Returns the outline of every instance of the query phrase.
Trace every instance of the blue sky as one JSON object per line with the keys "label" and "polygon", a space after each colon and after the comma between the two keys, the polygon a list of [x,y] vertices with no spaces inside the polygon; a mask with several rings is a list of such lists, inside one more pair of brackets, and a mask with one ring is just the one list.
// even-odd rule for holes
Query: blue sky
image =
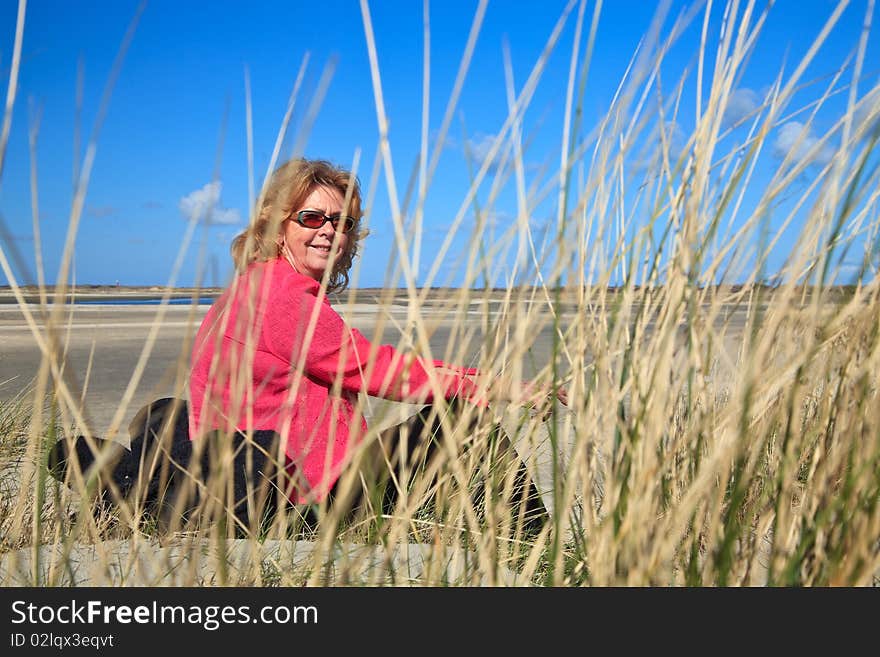
{"label": "blue sky", "polygon": [[[250,71],[256,185],[262,182],[296,76],[308,52],[309,62],[281,159],[291,153],[324,70],[334,67],[329,89],[305,144],[304,153],[350,167],[357,151],[364,193],[371,185],[378,140],[377,119],[363,22],[359,2],[182,2],[155,0],[147,3],[123,63],[97,143],[97,151],[76,242],[75,277],[82,284],[162,285],[168,282],[191,216],[209,198],[216,200],[213,225],[199,225],[175,284],[192,285],[202,270],[205,285],[225,285],[231,274],[230,239],[245,226],[249,212],[244,69]],[[36,158],[42,255],[48,282],[55,280],[70,217],[74,169],[80,166],[112,65],[138,3],[126,0],[81,2],[34,0],[28,2],[18,92],[0,191],[0,212],[12,241],[1,244],[9,256],[16,250],[26,263],[15,271],[19,283],[35,281],[28,131],[39,112]],[[525,82],[567,2],[490,1],[465,85],[427,199],[419,272],[422,282],[469,187],[465,151],[479,159],[508,116],[503,49],[508,44],[516,88]],[[383,87],[398,194],[403,195],[419,151],[422,110],[423,3],[413,0],[374,0],[370,6]],[[778,0],[738,86],[731,112],[750,109],[764,95],[783,65],[792,69],[837,3],[823,0]],[[634,0],[614,0],[603,3],[583,107],[582,133],[587,134],[606,111],[637,44],[650,26],[656,4]],[[566,87],[578,8],[575,4],[523,120],[523,133],[531,138],[524,160],[527,185],[542,184],[558,169]],[[455,79],[477,1],[431,2],[430,134],[436,138]],[[383,175],[368,217],[371,233],[362,248],[357,278],[360,287],[383,286],[395,252],[390,203]],[[805,78],[832,75],[857,46],[867,1],[853,0]],[[663,82],[670,90],[688,66],[694,68],[703,18],[702,10],[666,57]],[[0,2],[0,69],[5,87],[13,45],[17,2]],[[757,176],[769,177],[799,132],[791,123],[776,128]],[[457,236],[434,284],[460,284],[458,257],[476,237],[464,230]],[[511,181],[493,205],[494,226],[500,231],[516,215],[515,188]],[[818,113],[806,143],[834,123],[847,94],[841,94]],[[689,76],[676,127],[685,136],[693,125],[694,75]],[[876,84],[879,43],[873,26],[865,61],[864,90]],[[84,94],[78,150],[75,144],[77,71],[82,66]],[[722,20],[723,3],[715,3],[709,16],[710,43],[716,43]],[[535,208],[534,224],[546,222],[554,213],[550,199]],[[666,26],[691,4],[672,1]],[[794,105],[818,95],[821,84],[801,93]],[[816,155],[817,167],[833,153],[823,150]],[[587,26],[594,7],[592,0],[586,4]],[[501,265],[496,284],[508,274]],[[488,199],[488,184],[477,197]]]}

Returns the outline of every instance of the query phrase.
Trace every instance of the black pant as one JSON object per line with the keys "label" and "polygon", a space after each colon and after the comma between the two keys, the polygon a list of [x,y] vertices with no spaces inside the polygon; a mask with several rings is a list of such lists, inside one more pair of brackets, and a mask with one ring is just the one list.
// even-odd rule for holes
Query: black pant
{"label": "black pant", "polygon": [[[99,439],[95,441],[99,450],[110,450],[107,466],[98,472],[95,511],[101,512],[110,508],[115,501],[124,500],[133,508],[140,507],[165,530],[185,529],[209,513],[211,522],[232,522],[235,535],[245,535],[275,516],[278,498],[284,495],[277,487],[284,478],[282,468],[276,468],[279,436],[272,430],[257,430],[248,435],[238,432],[230,436],[215,432],[208,434],[196,444],[189,439],[187,403],[183,399],[163,398],[143,408],[130,425],[131,441],[129,449]],[[48,456],[49,473],[61,481],[65,481],[73,458],[67,438],[55,443]],[[71,441],[80,471],[86,473],[97,457],[82,435]],[[231,517],[224,512],[231,509]]]}
{"label": "black pant", "polygon": [[[130,427],[132,438],[129,451],[116,444],[100,446],[115,452],[98,478],[97,509],[104,509],[120,498],[140,506],[166,530],[182,529],[199,520],[232,522],[236,536],[269,527],[280,505],[285,507],[296,470],[285,466],[278,447],[279,434],[266,430],[228,435],[213,431],[194,443],[189,440],[186,401],[166,397],[140,410]],[[427,406],[407,422],[383,434],[361,456],[355,478],[344,473],[329,492],[329,506],[349,517],[359,514],[393,514],[403,490],[409,491],[420,473],[429,475],[423,482],[429,490],[438,483],[436,471],[442,458],[442,422],[435,407]],[[500,429],[493,429],[470,490],[473,503],[482,507],[486,497],[500,494],[504,476],[515,469],[505,502],[515,521],[524,520],[527,531],[539,528],[548,516],[525,467]],[[48,462],[51,475],[64,482],[72,458],[67,439],[62,439],[51,449]],[[72,442],[80,470],[85,472],[96,458],[82,435]],[[303,514],[304,524],[315,527],[318,519],[313,506]]]}
{"label": "black pant", "polygon": [[[458,401],[443,407],[426,406],[407,421],[381,434],[364,451],[354,472],[344,473],[329,492],[328,508],[337,510],[350,517],[394,514],[402,493],[413,493],[421,508],[431,507],[439,511],[436,495],[443,478],[447,483],[453,478],[447,470],[444,477],[439,477],[444,459],[443,433],[440,413],[448,411],[452,425],[460,423]],[[549,518],[546,510],[524,464],[500,427],[493,427],[481,445],[465,445],[460,452],[461,457],[479,461],[473,471],[465,472],[468,501],[484,514],[491,509],[497,514],[499,507],[505,508],[515,526],[519,524],[528,532],[538,531]],[[473,438],[477,423],[475,418],[461,434]],[[461,488],[461,482],[456,482],[451,488]]]}

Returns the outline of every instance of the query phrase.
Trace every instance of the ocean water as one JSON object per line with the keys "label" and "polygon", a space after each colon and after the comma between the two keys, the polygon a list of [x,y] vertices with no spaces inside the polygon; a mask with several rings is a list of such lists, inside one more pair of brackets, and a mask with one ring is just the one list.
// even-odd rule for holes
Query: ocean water
{"label": "ocean water", "polygon": [[[89,299],[87,300],[75,299],[75,305],[161,305],[161,299],[115,299],[101,300]],[[188,298],[177,298],[168,300],[166,304],[175,306],[186,305],[191,305],[194,299]],[[211,305],[216,299],[216,297],[200,297],[196,300],[198,305]]]}

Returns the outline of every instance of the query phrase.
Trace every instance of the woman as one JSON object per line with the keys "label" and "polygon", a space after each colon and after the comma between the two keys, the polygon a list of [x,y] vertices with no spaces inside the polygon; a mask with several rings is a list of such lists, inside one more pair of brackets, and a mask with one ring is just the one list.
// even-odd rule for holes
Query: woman
{"label": "woman", "polygon": [[[189,482],[205,482],[211,474],[218,487],[191,486],[190,503],[178,500],[178,511],[197,505],[204,512],[205,500],[216,500],[220,508],[233,509],[239,525],[253,527],[276,497],[294,504],[370,505],[370,495],[380,490],[382,511],[392,512],[398,491],[408,484],[400,476],[432,458],[440,423],[437,413],[426,407],[410,424],[359,451],[368,428],[356,405],[358,392],[398,401],[429,404],[439,396],[486,406],[477,371],[403,354],[389,345],[376,346],[346,324],[332,308],[325,293],[343,291],[364,232],[361,228],[362,207],[358,181],[348,172],[321,160],[293,159],[277,169],[270,180],[253,223],[232,242],[232,253],[239,275],[208,312],[196,336],[191,361],[188,413],[178,409],[173,445],[178,445],[185,424],[198,464]],[[155,404],[134,423],[147,439],[135,438],[132,453],[142,454],[172,405]],[[348,466],[359,468],[360,488],[343,488],[339,477]],[[515,485],[521,497],[528,483],[525,469],[519,461]],[[530,486],[529,513],[541,505]],[[503,454],[514,455],[506,439],[498,438]],[[406,435],[404,450],[397,444]]]}
{"label": "woman", "polygon": [[[325,162],[301,160],[286,162],[272,177],[253,225],[235,239],[231,251],[241,275],[208,312],[195,339],[190,381],[190,437],[195,439],[208,428],[228,431],[235,429],[275,430],[282,438],[289,469],[299,480],[289,494],[292,502],[320,502],[335,483],[359,436],[366,434],[366,422],[355,413],[357,392],[403,401],[432,401],[429,365],[418,359],[406,359],[389,345],[376,348],[359,332],[349,328],[331,307],[321,285],[326,280],[327,292],[344,289],[360,238],[361,199],[356,179]],[[447,369],[441,378],[444,396],[473,398],[477,387],[464,370]]]}

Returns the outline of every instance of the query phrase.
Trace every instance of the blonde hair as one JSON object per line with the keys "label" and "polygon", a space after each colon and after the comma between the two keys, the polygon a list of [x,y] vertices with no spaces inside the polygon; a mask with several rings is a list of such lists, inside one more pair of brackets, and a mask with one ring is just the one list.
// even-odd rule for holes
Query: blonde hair
{"label": "blonde hair", "polygon": [[280,255],[280,237],[282,223],[302,204],[315,188],[324,187],[338,191],[344,200],[343,213],[356,219],[356,226],[346,234],[348,238],[345,248],[337,257],[329,277],[327,292],[343,291],[349,283],[348,273],[358,252],[358,245],[368,232],[360,228],[362,213],[360,187],[358,180],[348,171],[323,160],[295,158],[279,166],[272,175],[250,225],[232,240],[231,251],[236,270],[240,272],[244,271],[250,263],[272,260]]}

